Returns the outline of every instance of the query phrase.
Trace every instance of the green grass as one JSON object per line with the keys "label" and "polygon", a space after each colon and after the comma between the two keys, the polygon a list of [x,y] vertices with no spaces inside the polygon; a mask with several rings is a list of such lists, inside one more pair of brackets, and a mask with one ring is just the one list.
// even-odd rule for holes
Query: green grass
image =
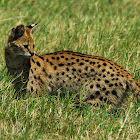
{"label": "green grass", "polygon": [[140,104],[131,94],[128,100],[118,111],[118,113],[113,114],[109,113],[108,108],[104,110],[97,110],[90,107],[83,107],[81,103],[81,108],[76,108],[74,102],[74,95],[69,97],[69,92],[66,90],[66,97],[63,98],[51,96],[46,93],[41,97],[30,96],[26,98],[15,99],[13,96],[14,94],[14,89],[11,83],[12,79],[7,73],[7,69],[5,65],[4,54],[4,49],[10,29],[21,23],[28,25],[40,22],[40,24],[34,35],[36,43],[36,52],[39,54],[61,50],[70,50],[95,55],[103,56],[116,62],[127,69],[133,74],[137,81],[140,81],[140,7],[140,2],[137,0],[116,0],[118,1],[110,0],[73,0],[69,1],[63,0],[37,0],[27,0],[29,1],[21,0],[1,0],[0,4],[0,80],[0,139],[104,139],[140,139]]}

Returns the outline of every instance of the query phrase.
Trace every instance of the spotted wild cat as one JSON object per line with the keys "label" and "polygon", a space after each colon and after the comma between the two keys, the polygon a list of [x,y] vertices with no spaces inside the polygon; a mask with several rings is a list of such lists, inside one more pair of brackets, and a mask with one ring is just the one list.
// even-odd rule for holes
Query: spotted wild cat
{"label": "spotted wild cat", "polygon": [[120,66],[114,62],[106,58],[98,56],[93,56],[71,51],[62,51],[40,55],[35,54],[34,51],[35,43],[32,34],[33,29],[35,28],[37,24],[33,24],[24,28],[24,25],[20,25],[12,29],[5,49],[5,58],[7,67],[10,74],[17,78],[14,82],[17,92],[21,87],[25,88],[29,92],[35,94],[39,94],[44,93],[47,88],[46,94],[48,92],[56,92],[58,88],[68,89],[73,92],[81,94],[82,99],[83,101],[92,105],[96,104],[100,105],[109,100],[111,104],[116,106],[120,105],[125,98],[128,90],[132,91],[135,96],[140,100],[140,86],[130,73]]}

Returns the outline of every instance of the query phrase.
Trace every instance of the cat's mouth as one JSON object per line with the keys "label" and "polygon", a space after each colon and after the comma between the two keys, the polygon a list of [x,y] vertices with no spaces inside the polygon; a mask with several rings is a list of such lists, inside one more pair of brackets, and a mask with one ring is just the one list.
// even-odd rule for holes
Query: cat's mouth
{"label": "cat's mouth", "polygon": [[26,53],[25,52],[21,52],[17,54],[28,58],[29,58],[34,55],[34,52],[30,52]]}
{"label": "cat's mouth", "polygon": [[33,56],[29,53],[21,52],[17,54],[23,56],[27,57],[29,57]]}

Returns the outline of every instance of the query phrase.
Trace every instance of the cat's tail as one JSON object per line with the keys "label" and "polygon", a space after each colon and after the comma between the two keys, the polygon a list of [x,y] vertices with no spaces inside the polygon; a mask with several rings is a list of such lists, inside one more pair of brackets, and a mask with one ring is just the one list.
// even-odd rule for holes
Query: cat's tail
{"label": "cat's tail", "polygon": [[127,84],[130,90],[134,95],[136,97],[140,100],[140,84],[132,77],[130,77],[127,82]]}

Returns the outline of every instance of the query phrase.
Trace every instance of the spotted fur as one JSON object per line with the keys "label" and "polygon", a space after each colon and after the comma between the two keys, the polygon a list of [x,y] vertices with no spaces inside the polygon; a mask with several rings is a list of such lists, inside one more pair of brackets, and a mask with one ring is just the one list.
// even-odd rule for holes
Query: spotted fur
{"label": "spotted fur", "polygon": [[[9,48],[14,46],[11,45],[16,45],[17,50],[24,46],[23,52],[31,54],[28,58],[26,55],[18,55],[16,50],[16,52],[13,53],[17,56],[11,61],[10,56],[7,52],[13,55],[12,51],[6,47],[5,54],[7,67],[10,73],[13,74],[13,68],[15,73],[19,74],[22,70],[24,76],[27,81],[27,91],[36,94],[40,94],[46,91],[51,92],[56,92],[57,89],[68,89],[74,93],[78,93],[81,95],[83,102],[93,105],[101,105],[108,101],[113,105],[116,106],[120,105],[125,98],[128,90],[131,90],[138,99],[140,99],[140,86],[130,73],[120,66],[114,62],[106,58],[98,56],[93,56],[71,51],[62,51],[40,55],[34,54],[34,43],[30,28],[26,27],[24,32],[22,36],[21,36],[15,40],[9,41],[7,45]],[[18,65],[23,65],[18,71]],[[25,32],[29,32],[29,35],[27,37]],[[21,57],[21,59],[17,59],[16,57]],[[17,66],[12,64],[16,62]],[[20,25],[15,28],[22,26],[24,25]],[[26,39],[22,39],[26,36]],[[28,49],[27,46],[31,46]]]}

